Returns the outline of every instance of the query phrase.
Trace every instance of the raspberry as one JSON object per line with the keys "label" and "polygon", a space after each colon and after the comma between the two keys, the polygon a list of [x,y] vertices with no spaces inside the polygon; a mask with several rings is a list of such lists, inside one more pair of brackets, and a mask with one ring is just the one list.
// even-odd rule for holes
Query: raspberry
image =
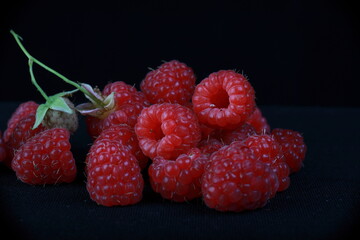
{"label": "raspberry", "polygon": [[139,165],[137,160],[130,150],[118,141],[114,141],[110,139],[103,138],[94,142],[86,158],[86,166],[87,180],[86,187],[91,199],[98,204],[106,206],[125,205],[135,204],[141,200],[144,183]]}
{"label": "raspberry", "polygon": [[153,70],[147,74],[140,84],[141,91],[145,94],[147,98],[152,104],[165,103],[177,103],[182,105],[187,104],[190,102],[195,86],[196,79],[192,69],[185,64],[175,60],[164,63],[155,70]]}
{"label": "raspberry", "polygon": [[299,132],[293,130],[277,128],[272,130],[271,134],[281,146],[284,154],[286,163],[290,166],[291,173],[299,171],[303,165],[303,160],[304,160],[307,149],[302,136]]}
{"label": "raspberry", "polygon": [[109,115],[104,119],[101,119],[96,117],[90,116],[86,116],[85,120],[87,129],[89,135],[94,139],[100,135],[103,130],[109,128],[110,126],[122,124],[127,124],[129,123],[128,118],[124,111],[120,110],[114,112]]}
{"label": "raspberry", "polygon": [[16,126],[17,123],[23,118],[31,114],[35,114],[38,107],[38,104],[32,101],[28,101],[28,102],[21,103],[16,109],[8,121],[7,125],[7,129],[5,130],[4,135],[3,137],[5,142],[8,142],[10,137],[12,134],[13,130]]}
{"label": "raspberry", "polygon": [[77,170],[76,169],[75,161],[70,150],[71,146],[69,140],[70,134],[67,129],[53,128],[42,132],[30,139],[19,148],[14,157],[12,163],[12,168],[16,173],[16,175],[22,182],[35,185],[54,184],[65,182],[70,183],[75,179]]}
{"label": "raspberry", "polygon": [[124,124],[120,124],[122,125],[114,125],[102,131],[102,132],[96,140],[96,141],[100,141],[102,139],[107,139],[111,140],[116,141],[129,148],[132,154],[135,156],[139,163],[141,169],[143,169],[147,166],[148,160],[148,159],[142,152],[139,146],[136,134],[135,133],[134,129]]}
{"label": "raspberry", "polygon": [[253,126],[246,123],[240,127],[233,130],[224,130],[221,134],[221,138],[224,143],[228,145],[235,141],[240,141],[244,140],[250,136],[256,134],[256,131],[254,127]]}
{"label": "raspberry", "polygon": [[7,157],[7,155],[6,144],[5,144],[3,139],[2,137],[2,133],[0,130],[0,162],[4,161]]}
{"label": "raspberry", "polygon": [[121,81],[110,83],[105,86],[102,94],[106,97],[113,92],[114,96],[115,105],[114,109],[110,109],[104,116],[98,117],[90,116],[86,116],[86,124],[88,133],[91,137],[96,138],[103,130],[112,125],[117,124],[127,124],[132,127],[134,127],[137,121],[138,116],[143,108],[150,106],[150,104],[143,93],[138,91],[133,87]]}
{"label": "raspberry", "polygon": [[197,146],[203,154],[210,155],[214,152],[215,152],[220,149],[220,148],[224,146],[224,143],[214,138],[211,138],[207,139],[201,140]]}
{"label": "raspberry", "polygon": [[35,114],[30,114],[19,121],[14,128],[7,144],[8,148],[9,149],[8,154],[11,159],[14,155],[14,152],[29,139],[46,129],[43,125],[39,125],[36,129],[32,129],[34,125],[35,121]]}
{"label": "raspberry", "polygon": [[287,189],[290,184],[290,180],[289,176],[290,172],[290,169],[285,160],[280,144],[275,140],[273,136],[267,135],[253,135],[244,140],[244,144],[252,150],[257,159],[263,162],[269,166],[274,170],[277,175],[279,183],[279,187],[278,191],[283,191]]}
{"label": "raspberry", "polygon": [[103,95],[106,96],[110,95],[113,91],[115,93],[114,97],[116,106],[115,105],[115,110],[121,110],[127,115],[128,119],[128,125],[134,127],[137,121],[137,118],[143,108],[150,106],[150,103],[142,92],[136,90],[136,88],[129,85],[121,81],[110,83],[105,86],[103,90]]}
{"label": "raspberry", "polygon": [[193,148],[186,154],[180,154],[175,161],[171,160],[167,160],[162,157],[155,157],[148,171],[152,188],[155,192],[160,193],[163,198],[179,202],[189,201],[195,198],[201,197],[201,179],[205,165],[208,161],[208,157],[200,152],[198,148]]}
{"label": "raspberry", "polygon": [[253,126],[258,134],[270,134],[270,127],[265,117],[263,117],[261,110],[257,107],[256,106],[255,110],[245,122]]}
{"label": "raspberry", "polygon": [[195,115],[189,108],[176,104],[165,103],[161,104],[155,104],[143,110],[140,115],[137,123],[135,127],[135,132],[139,140],[139,144],[144,154],[152,159],[157,156],[161,156],[166,159],[172,160],[177,158],[181,154],[188,152],[191,148],[195,147],[200,140],[201,134],[199,124]]}
{"label": "raspberry", "polygon": [[73,113],[71,114],[61,111],[50,109],[47,111],[45,116],[42,122],[43,124],[47,129],[52,128],[65,128],[67,129],[71,132],[69,133],[73,133],[77,130],[78,126],[78,118],[74,105],[68,98],[64,97],[63,98],[68,106],[73,110]]}
{"label": "raspberry", "polygon": [[278,181],[276,175],[269,166],[258,160],[256,158],[250,149],[249,149],[241,142],[237,141],[220,149],[211,155],[209,162],[205,169],[202,181],[203,200],[208,207],[221,211],[240,211],[256,209],[264,206],[270,198],[274,197],[278,188]]}
{"label": "raspberry", "polygon": [[214,128],[219,128],[234,129],[241,126],[253,112],[255,108],[255,96],[254,89],[244,76],[231,70],[222,70],[211,74],[197,85],[192,98],[193,108],[198,117],[200,122]]}

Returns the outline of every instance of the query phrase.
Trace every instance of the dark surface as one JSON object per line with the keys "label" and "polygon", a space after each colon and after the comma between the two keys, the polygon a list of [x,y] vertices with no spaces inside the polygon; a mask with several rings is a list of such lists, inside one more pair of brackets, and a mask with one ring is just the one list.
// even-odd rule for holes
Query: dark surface
{"label": "dark surface", "polygon": [[[155,68],[165,61],[175,59],[184,62],[193,68],[199,82],[211,73],[224,69],[235,69],[246,74],[257,92],[257,100],[260,105],[285,105],[360,106],[357,88],[352,87],[360,78],[359,66],[360,62],[360,13],[353,0],[226,0],[216,1],[172,0],[90,1],[2,0],[0,4],[0,77],[7,87],[0,88],[0,101],[24,101],[28,99],[42,100],[30,83],[27,60],[9,33],[11,28],[24,38],[24,45],[32,55],[74,81],[85,82],[102,87],[108,82],[120,80],[137,86],[151,68]],[[33,69],[39,83],[49,95],[72,88],[37,66]]]}
{"label": "dark surface", "polygon": [[[85,187],[85,178],[83,174],[83,162],[90,143],[82,121],[80,128],[72,138],[72,149],[78,163],[79,171],[77,180],[70,184],[61,184],[54,186],[31,186],[20,182],[12,171],[3,166],[0,167],[0,203],[1,217],[4,223],[0,225],[2,240],[5,232],[9,233],[12,239],[16,236],[28,239],[195,239],[265,239],[349,239],[351,234],[358,234],[360,198],[360,168],[358,151],[360,142],[360,108],[285,107],[275,106],[262,106],[262,110],[272,127],[290,128],[302,133],[309,148],[301,171],[292,175],[289,189],[276,195],[263,209],[239,213],[223,213],[207,208],[200,199],[185,203],[174,203],[163,199],[151,190],[146,179],[143,199],[139,204],[123,207],[107,207],[99,206],[90,199]],[[2,131],[6,126],[6,121],[17,105],[16,103],[0,102],[1,113],[0,124]]]}

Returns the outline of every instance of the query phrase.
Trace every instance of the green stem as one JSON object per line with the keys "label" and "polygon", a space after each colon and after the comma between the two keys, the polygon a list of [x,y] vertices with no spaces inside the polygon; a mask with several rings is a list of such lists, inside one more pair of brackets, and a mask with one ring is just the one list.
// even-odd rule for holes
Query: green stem
{"label": "green stem", "polygon": [[58,77],[67,83],[77,88],[78,89],[93,100],[94,100],[95,103],[102,107],[106,106],[103,103],[95,97],[88,91],[80,85],[72,81],[64,76],[58,72],[47,66],[29,54],[29,53],[25,48],[21,42],[22,38],[12,30],[10,30],[10,32],[14,37],[17,43],[23,52],[27,57],[29,60],[37,64]]}
{"label": "green stem", "polygon": [[31,78],[32,83],[34,84],[37,89],[45,99],[47,101],[49,98],[46,94],[38,84],[35,78],[33,71],[33,62],[30,58],[28,62],[29,66],[29,70]]}

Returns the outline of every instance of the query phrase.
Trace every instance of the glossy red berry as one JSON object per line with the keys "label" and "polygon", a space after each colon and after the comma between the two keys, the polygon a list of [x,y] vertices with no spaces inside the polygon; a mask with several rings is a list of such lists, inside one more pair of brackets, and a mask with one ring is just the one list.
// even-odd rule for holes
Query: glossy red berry
{"label": "glossy red berry", "polygon": [[270,198],[274,197],[278,187],[278,181],[276,175],[269,166],[257,159],[249,148],[245,147],[242,142],[234,142],[230,145],[222,148],[211,155],[208,165],[206,166],[202,181],[203,200],[208,207],[221,211],[233,211],[237,212],[246,210],[250,210],[262,207],[267,203]]}
{"label": "glossy red berry", "polygon": [[193,108],[198,117],[200,122],[214,128],[233,129],[241,126],[253,112],[255,108],[255,95],[253,87],[243,75],[230,70],[222,70],[211,74],[197,85],[192,98]]}
{"label": "glossy red berry", "polygon": [[195,198],[201,197],[201,178],[206,164],[208,160],[208,156],[202,154],[200,150],[196,148],[190,150],[187,154],[182,154],[175,160],[168,160],[161,157],[155,157],[148,170],[152,188],[155,192],[160,193],[163,198],[179,202],[189,201]]}
{"label": "glossy red berry", "polygon": [[155,70],[150,71],[146,76],[141,83],[140,87],[142,92],[146,95],[147,99],[153,104],[166,103],[177,103],[183,105],[188,104],[190,101],[195,87],[195,83],[196,79],[193,70],[185,64],[175,60],[164,63]]}
{"label": "glossy red berry", "polygon": [[121,81],[116,81],[118,82],[113,82],[106,85],[103,90],[103,96],[107,96],[114,92],[115,107],[115,111],[121,110],[125,113],[128,119],[127,124],[133,127],[137,123],[137,118],[143,108],[150,106],[150,103],[146,97],[143,92],[137,91],[136,88],[126,83]]}
{"label": "glossy red berry", "polygon": [[57,128],[52,128],[44,131],[34,136],[21,146],[16,152],[12,162],[12,168],[16,173],[17,178],[25,183],[37,185],[50,184],[55,184],[63,182],[70,183],[76,178],[77,168],[71,150],[71,146],[69,141],[70,135],[69,131],[67,129]]}
{"label": "glossy red berry", "polygon": [[11,159],[14,155],[15,151],[29,139],[41,132],[47,129],[41,124],[36,128],[34,130],[33,128],[35,121],[35,114],[31,114],[27,116],[18,121],[16,125],[13,129],[12,133],[8,140],[7,144],[8,150],[8,154]]}
{"label": "glossy red berry", "polygon": [[143,110],[140,115],[137,123],[135,127],[135,131],[138,138],[140,147],[145,155],[152,159],[158,156],[160,156],[166,159],[176,159],[181,154],[187,153],[189,150],[197,145],[201,137],[201,133],[198,121],[193,111],[186,107],[176,104],[164,103],[162,104],[155,104]]}
{"label": "glossy red berry", "polygon": [[244,144],[252,150],[257,159],[263,162],[269,166],[274,170],[278,177],[279,185],[278,191],[283,191],[287,189],[290,184],[290,180],[289,176],[290,172],[290,169],[285,160],[282,148],[278,142],[277,142],[273,136],[267,135],[255,135],[251,136],[244,140]]}
{"label": "glossy red berry", "polygon": [[108,206],[123,205],[129,205],[137,203],[142,199],[142,194],[144,183],[138,161],[132,153],[130,149],[119,142],[105,138],[94,142],[86,159],[86,166],[87,180],[86,187],[91,199],[100,205]]}
{"label": "glossy red berry", "polygon": [[289,165],[291,172],[296,172],[300,170],[303,165],[303,161],[304,161],[307,148],[302,135],[298,132],[293,130],[277,128],[272,130],[271,134],[281,146],[284,154],[286,163]]}
{"label": "glossy red berry", "polygon": [[148,107],[150,104],[143,93],[136,90],[136,88],[121,81],[118,81],[107,84],[104,88],[102,92],[103,97],[105,98],[113,93],[114,97],[115,106],[99,116],[92,116],[88,115],[86,118],[86,122],[87,130],[89,134],[92,138],[96,138],[103,130],[112,125],[121,124],[126,124],[132,127],[134,127],[137,121],[138,116],[143,108]]}
{"label": "glossy red berry", "polygon": [[38,104],[32,101],[28,101],[20,104],[13,113],[8,121],[7,125],[7,129],[5,130],[3,138],[5,142],[8,142],[9,139],[12,134],[13,131],[19,121],[23,118],[31,114],[35,114],[38,107]]}

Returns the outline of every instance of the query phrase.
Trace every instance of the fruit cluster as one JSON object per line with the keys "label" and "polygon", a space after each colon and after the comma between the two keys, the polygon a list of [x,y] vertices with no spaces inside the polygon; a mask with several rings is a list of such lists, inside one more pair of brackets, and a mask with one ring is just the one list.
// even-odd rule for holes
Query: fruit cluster
{"label": "fruit cluster", "polygon": [[[165,199],[178,202],[188,201],[200,197],[208,207],[221,211],[239,211],[256,209],[263,206],[280,191],[286,190],[290,184],[290,174],[300,170],[306,153],[306,147],[301,133],[287,129],[271,129],[255,100],[255,91],[245,76],[232,70],[223,70],[212,73],[197,84],[194,72],[189,66],[176,60],[172,60],[149,72],[141,82],[140,90],[122,81],[107,84],[103,89],[93,88],[87,84],[78,85],[60,75],[64,80],[83,92],[90,102],[81,104],[75,107],[68,98],[69,94],[59,94],[54,102],[64,103],[69,107],[60,109],[48,103],[39,105],[31,101],[23,103],[19,106],[8,121],[8,125],[0,141],[0,160],[13,169],[20,180],[29,184],[52,184],[64,182],[70,183],[75,179],[77,171],[69,140],[71,133],[76,131],[78,124],[77,113],[84,115],[88,133],[94,139],[85,160],[86,187],[91,199],[98,204],[107,206],[135,204],[141,201],[144,184],[148,180],[153,190]],[[144,170],[148,172],[149,179],[143,179]],[[41,111],[42,106],[48,106],[47,111]],[[34,59],[26,52],[29,59]]]}

